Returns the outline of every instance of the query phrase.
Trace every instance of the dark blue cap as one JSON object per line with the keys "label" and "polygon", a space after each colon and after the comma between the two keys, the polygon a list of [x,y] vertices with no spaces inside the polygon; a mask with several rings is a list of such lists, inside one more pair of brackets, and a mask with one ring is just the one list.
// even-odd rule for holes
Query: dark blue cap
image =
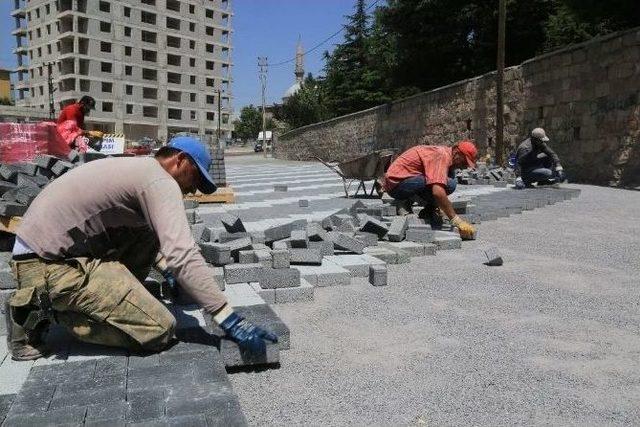
{"label": "dark blue cap", "polygon": [[196,138],[191,136],[177,136],[170,140],[168,146],[174,148],[183,152],[189,156],[197,166],[200,172],[201,178],[198,190],[204,194],[210,194],[216,191],[217,188],[212,178],[209,174],[209,170],[211,163],[211,157],[204,145]]}

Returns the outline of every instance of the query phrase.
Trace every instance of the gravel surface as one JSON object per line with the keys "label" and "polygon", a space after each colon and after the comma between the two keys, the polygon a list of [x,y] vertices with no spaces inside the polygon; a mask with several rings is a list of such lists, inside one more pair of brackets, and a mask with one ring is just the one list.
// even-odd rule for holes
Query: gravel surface
{"label": "gravel surface", "polygon": [[[489,425],[520,424],[591,425],[640,423],[640,295],[639,192],[578,185],[583,190],[580,198],[479,225],[480,240],[463,243],[463,250],[439,251],[436,257],[413,258],[411,264],[389,265],[389,287],[374,288],[361,278],[348,287],[317,288],[314,302],[274,306],[276,311],[291,329],[291,349],[281,354],[282,365],[279,370],[234,374],[230,377],[251,425],[321,425],[476,424]],[[484,267],[480,249],[497,245],[506,263],[501,267]]]}

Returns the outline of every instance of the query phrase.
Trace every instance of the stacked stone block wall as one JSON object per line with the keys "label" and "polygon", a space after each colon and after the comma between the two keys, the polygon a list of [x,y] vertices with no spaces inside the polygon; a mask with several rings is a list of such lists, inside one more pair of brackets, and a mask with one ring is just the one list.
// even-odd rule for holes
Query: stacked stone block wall
{"label": "stacked stone block wall", "polygon": [[[635,187],[640,185],[640,27],[610,35],[531,59],[518,66],[508,68],[505,73],[505,142],[509,153],[535,127],[544,126],[573,181],[606,185]],[[377,149],[392,148],[401,151],[418,144],[452,144],[464,138],[472,138],[478,143],[481,156],[495,154],[495,73],[489,73],[378,107],[294,130],[279,136],[274,155],[284,159],[307,160],[317,156],[325,160],[344,161]]]}

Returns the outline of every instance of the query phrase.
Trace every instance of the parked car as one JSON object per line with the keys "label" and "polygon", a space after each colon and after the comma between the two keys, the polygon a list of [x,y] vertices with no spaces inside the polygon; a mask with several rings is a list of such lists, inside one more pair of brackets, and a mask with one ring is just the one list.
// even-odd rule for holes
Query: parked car
{"label": "parked car", "polygon": [[263,145],[262,141],[257,141],[255,144],[254,148],[254,152],[262,152],[263,150]]}

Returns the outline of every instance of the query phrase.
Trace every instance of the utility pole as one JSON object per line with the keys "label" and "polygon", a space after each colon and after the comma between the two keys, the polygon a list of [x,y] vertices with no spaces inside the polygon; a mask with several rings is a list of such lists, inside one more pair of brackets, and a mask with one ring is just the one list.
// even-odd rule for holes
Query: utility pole
{"label": "utility pole", "polygon": [[259,77],[261,84],[262,113],[262,139],[263,153],[264,157],[267,157],[266,130],[266,123],[265,100],[266,89],[267,67],[267,57],[259,57],[258,60],[259,73]]}
{"label": "utility pole", "polygon": [[505,56],[505,37],[506,15],[506,0],[499,0],[498,44],[497,49],[497,63],[496,86],[496,98],[497,102],[496,115],[496,133],[495,156],[495,161],[498,166],[503,165],[504,161],[503,155],[504,153],[504,78]]}
{"label": "utility pole", "polygon": [[221,134],[221,91],[218,87],[217,93],[218,101],[217,106],[218,104],[218,119],[217,136],[217,140],[218,148],[222,148],[220,144]]}
{"label": "utility pole", "polygon": [[54,93],[55,89],[53,85],[52,74],[52,68],[53,62],[46,63],[48,76],[47,77],[48,81],[49,99],[49,119],[54,121],[55,116],[55,112]]}

